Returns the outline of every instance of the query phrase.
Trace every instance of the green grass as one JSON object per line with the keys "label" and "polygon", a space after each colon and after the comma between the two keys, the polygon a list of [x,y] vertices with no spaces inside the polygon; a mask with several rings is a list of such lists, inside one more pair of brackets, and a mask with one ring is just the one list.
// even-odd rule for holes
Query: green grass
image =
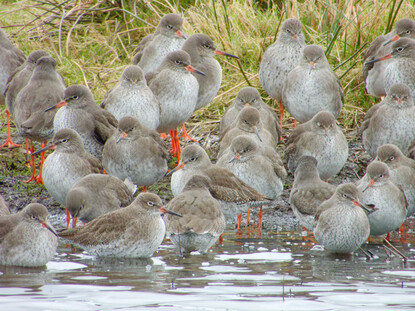
{"label": "green grass", "polygon": [[101,101],[106,92],[116,83],[122,71],[132,58],[135,45],[146,35],[153,32],[161,16],[171,12],[180,14],[186,21],[184,27],[187,34],[202,33],[209,35],[220,49],[239,56],[240,63],[233,59],[219,58],[223,68],[222,88],[213,102],[194,116],[191,123],[206,122],[210,130],[216,124],[208,122],[219,120],[222,113],[232,101],[240,88],[249,84],[259,89],[265,100],[272,103],[260,86],[257,74],[260,61],[265,49],[275,40],[282,21],[290,17],[297,17],[303,22],[306,42],[321,45],[325,51],[330,63],[341,80],[345,93],[346,102],[340,120],[344,127],[351,128],[358,126],[365,111],[378,100],[365,94],[362,82],[362,53],[374,38],[392,29],[396,20],[404,17],[415,18],[415,9],[409,1],[396,0],[368,2],[356,0],[336,1],[332,0],[322,1],[305,0],[296,2],[283,1],[223,0],[199,1],[136,1],[130,0],[102,1],[73,1],[53,0],[34,1],[23,0],[19,1],[8,1],[0,7],[0,24],[13,39],[16,45],[27,54],[36,49],[48,50],[56,60],[67,84],[87,84],[95,95],[97,102]]}

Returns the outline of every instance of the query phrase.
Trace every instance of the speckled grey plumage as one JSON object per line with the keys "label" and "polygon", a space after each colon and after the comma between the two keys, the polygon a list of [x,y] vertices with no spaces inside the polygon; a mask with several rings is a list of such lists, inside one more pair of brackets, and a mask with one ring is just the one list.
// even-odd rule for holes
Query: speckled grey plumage
{"label": "speckled grey plumage", "polygon": [[117,85],[109,91],[106,94],[100,106],[113,114],[118,121],[123,117],[128,116],[132,116],[138,119],[142,125],[153,130],[156,130],[160,122],[160,105],[156,97],[148,86],[142,71],[138,66],[131,65],[126,67]]}
{"label": "speckled grey plumage", "polygon": [[38,60],[42,57],[50,55],[46,51],[38,50],[31,53],[23,64],[15,70],[15,71],[9,78],[6,88],[5,92],[6,100],[6,105],[9,112],[13,115],[14,111],[14,107],[16,98],[18,94],[29,82],[35,68]]}
{"label": "speckled grey plumage", "polygon": [[[389,42],[395,41],[400,38],[408,38],[415,39],[415,21],[405,18],[396,22],[394,30],[383,36],[377,37],[369,46],[364,55],[364,63],[371,61],[388,54],[392,51],[392,44]],[[385,68],[394,60],[389,59],[382,61],[362,66],[363,72],[363,77],[366,84],[367,92],[372,95],[378,97],[386,95],[385,84],[384,86],[385,78]]]}
{"label": "speckled grey plumage", "polygon": [[19,49],[14,46],[9,40],[5,32],[0,28],[0,105],[4,104],[5,98],[4,94],[6,87],[9,78],[17,68],[23,64],[26,58],[23,52]]}
{"label": "speckled grey plumage", "polygon": [[255,140],[248,136],[244,135],[240,135],[233,139],[230,146],[217,161],[217,165],[226,168],[247,184],[250,185],[259,192],[271,199],[275,200],[281,195],[284,184],[284,180],[287,174],[282,162],[277,152],[272,148],[265,146],[261,148]]}
{"label": "speckled grey plumage", "polygon": [[367,213],[360,207],[355,205],[353,202],[358,200],[359,192],[355,185],[349,183],[338,186],[334,195],[320,206],[316,212],[314,228],[314,235],[318,243],[324,246],[326,250],[332,253],[350,253],[356,250],[366,241],[369,236],[370,228]]}
{"label": "speckled grey plumage", "polygon": [[282,101],[282,88],[289,72],[294,69],[301,57],[302,51],[305,45],[301,22],[297,19],[287,19],[282,25],[277,39],[275,43],[268,47],[263,56],[260,64],[259,73],[260,84],[270,97],[278,101]]}
{"label": "speckled grey plumage", "polygon": [[[183,19],[178,14],[167,14],[161,19],[159,24],[156,29],[155,33],[145,38],[142,43],[139,44],[136,51],[137,55],[133,58],[132,63],[141,67],[144,73],[147,73],[156,70],[166,56],[171,52],[181,49],[185,41],[185,37],[182,28]],[[178,36],[177,32],[181,33],[183,36]]]}
{"label": "speckled grey plumage", "polygon": [[390,232],[399,228],[405,220],[407,214],[406,201],[403,192],[391,181],[389,170],[387,165],[378,161],[373,161],[368,165],[366,173],[360,180],[356,182],[357,186],[362,191],[361,199],[363,204],[372,204],[378,209],[368,216],[370,224],[370,235],[381,235]]}
{"label": "speckled grey plumage", "polygon": [[31,203],[18,213],[12,215],[0,216],[0,265],[14,266],[35,267],[43,266],[52,259],[55,254],[58,244],[56,233],[53,228],[47,220],[48,212],[45,206],[37,203]]}
{"label": "speckled grey plumage", "polygon": [[190,118],[196,106],[198,95],[199,84],[196,79],[186,68],[190,63],[190,56],[184,51],[176,51],[168,54],[156,71],[150,74],[148,84],[151,89],[158,100],[160,104],[161,113],[160,118],[160,124],[156,131],[160,132],[167,132],[175,129]]}
{"label": "speckled grey plumage", "polygon": [[376,155],[377,150],[380,146],[388,143],[393,144],[400,148],[403,153],[407,153],[409,148],[415,140],[415,123],[412,121],[415,120],[415,108],[409,88],[405,85],[401,84],[397,84],[392,86],[388,94],[383,101],[375,105],[369,109],[366,115],[365,120],[362,124],[360,130],[362,134],[362,141],[367,152],[374,158]]}
{"label": "speckled grey plumage", "polygon": [[392,182],[396,184],[403,192],[407,203],[407,217],[415,213],[415,161],[407,157],[401,152],[399,148],[394,145],[390,144],[386,144],[378,148],[376,160],[380,161],[384,163],[388,166]]}
{"label": "speckled grey plumage", "polygon": [[309,121],[298,126],[292,132],[287,142],[286,156],[289,170],[293,173],[297,167],[297,162],[301,156],[307,155],[315,157],[318,163],[317,167],[321,179],[326,180],[340,172],[347,160],[348,154],[348,143],[343,133],[336,123],[334,116],[329,111],[323,111],[318,113]]}
{"label": "speckled grey plumage", "polygon": [[64,95],[65,106],[61,107],[56,113],[54,120],[54,128],[55,132],[65,128],[69,128],[75,130],[81,137],[86,151],[99,159],[102,159],[102,150],[104,145],[107,140],[117,128],[118,122],[113,115],[96,104],[92,92],[86,86],[80,85],[72,85],[65,90]]}
{"label": "speckled grey plumage", "polygon": [[114,176],[101,174],[90,174],[77,181],[68,193],[66,197],[66,207],[73,218],[75,217],[79,218],[82,222],[89,222],[98,217],[104,214],[129,205],[133,200],[133,196],[137,188],[130,182],[126,181],[124,182]]}
{"label": "speckled grey plumage", "polygon": [[36,66],[28,83],[17,95],[13,112],[13,116],[16,124],[19,130],[19,134],[23,137],[38,141],[44,141],[49,139],[54,135],[53,120],[56,111],[51,111],[45,112],[45,109],[60,102],[63,97],[65,86],[60,75],[55,69],[56,61],[52,58],[47,56],[41,58],[37,61]]}
{"label": "speckled grey plumage", "polygon": [[165,235],[165,224],[160,215],[161,214],[162,202],[158,196],[152,193],[141,193],[129,206],[103,215],[88,223],[84,226],[73,228],[60,232],[59,236],[74,243],[87,250],[89,254],[100,257],[135,258],[148,258],[152,256],[163,240]]}
{"label": "speckled grey plumage", "polygon": [[250,137],[258,143],[275,149],[277,141],[275,137],[268,131],[264,128],[260,118],[260,113],[256,108],[247,106],[243,108],[238,115],[234,123],[227,128],[220,140],[220,146],[219,150],[218,157],[221,157],[225,151],[231,144],[232,140],[236,137],[241,135],[245,135]]}
{"label": "speckled grey plumage", "polygon": [[258,90],[252,87],[243,87],[238,93],[232,105],[227,108],[220,121],[220,125],[219,130],[221,137],[230,125],[231,126],[235,120],[242,109],[246,106],[251,106],[258,109],[260,117],[262,123],[264,128],[266,129],[272,134],[276,141],[280,138],[280,130],[277,126],[277,117],[274,110],[263,102]]}
{"label": "speckled grey plumage", "polygon": [[182,218],[172,215],[168,215],[164,218],[168,237],[172,240],[173,244],[183,252],[187,253],[193,251],[198,251],[204,253],[217,241],[219,237],[224,231],[226,224],[220,203],[210,194],[209,189],[211,181],[208,177],[199,175],[194,175],[187,183],[183,190],[179,195],[169,202],[167,208],[172,211],[181,214]]}
{"label": "speckled grey plumage", "polygon": [[43,177],[44,185],[51,196],[60,204],[65,205],[67,194],[77,181],[88,174],[95,173],[100,173],[102,167],[98,159],[85,151],[81,137],[73,129],[62,129],[55,134],[52,141],[52,145],[56,145],[55,151],[46,158],[43,167]]}
{"label": "speckled grey plumage", "polygon": [[298,121],[303,123],[308,121],[317,113],[324,110],[329,111],[337,118],[342,108],[344,101],[343,91],[340,82],[338,78],[331,69],[323,50],[320,46],[314,45],[310,45],[304,48],[302,57],[301,57],[297,66],[288,74],[282,89],[282,103],[289,113]]}
{"label": "speckled grey plumage", "polygon": [[290,192],[289,201],[294,214],[299,220],[301,225],[305,227],[308,230],[313,231],[314,217],[319,206],[325,201],[331,198],[337,187],[321,180],[317,168],[317,161],[314,157],[308,156],[302,156],[299,160],[294,175],[294,183]]}
{"label": "speckled grey plumage", "polygon": [[[149,186],[159,181],[168,171],[167,161],[169,157],[166,147],[157,132],[146,128],[141,125],[138,120],[133,117],[123,117],[120,121],[118,129],[108,140],[104,147],[102,162],[107,173],[115,176],[122,180],[128,179],[138,186]],[[124,133],[125,137],[122,139]]]}

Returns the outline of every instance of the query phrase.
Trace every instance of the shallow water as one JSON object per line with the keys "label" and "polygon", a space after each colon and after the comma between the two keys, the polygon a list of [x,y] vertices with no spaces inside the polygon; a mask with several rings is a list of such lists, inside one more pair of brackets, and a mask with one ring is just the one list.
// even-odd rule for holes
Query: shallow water
{"label": "shallow water", "polygon": [[238,233],[230,229],[225,232],[223,245],[215,245],[207,255],[195,254],[180,258],[169,241],[165,241],[151,260],[138,260],[96,259],[81,250],[72,249],[61,245],[54,259],[43,268],[0,267],[0,310],[138,310],[154,308],[165,310],[276,310],[345,310],[349,309],[382,310],[388,309],[399,310],[415,308],[415,239],[411,230],[403,243],[396,235],[394,244],[409,258],[405,264],[401,258],[388,256],[377,240],[363,246],[364,250],[370,250],[376,257],[368,261],[360,252],[348,258],[335,258],[316,247],[298,231],[286,232],[263,232],[260,236],[257,231],[245,229]]}

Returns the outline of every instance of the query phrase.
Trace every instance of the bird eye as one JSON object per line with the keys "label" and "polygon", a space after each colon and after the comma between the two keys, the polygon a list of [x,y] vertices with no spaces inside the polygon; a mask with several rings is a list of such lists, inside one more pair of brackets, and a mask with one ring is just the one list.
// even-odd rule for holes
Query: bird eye
{"label": "bird eye", "polygon": [[175,60],[175,63],[180,65],[184,63],[183,62],[179,60]]}
{"label": "bird eye", "polygon": [[255,103],[256,101],[256,99],[253,99],[252,98],[251,103]]}
{"label": "bird eye", "polygon": [[36,220],[37,219],[36,216],[32,215],[31,218],[32,220]]}
{"label": "bird eye", "polygon": [[149,206],[154,206],[154,203],[152,201],[148,201],[147,204]]}
{"label": "bird eye", "polygon": [[347,194],[345,192],[343,195],[344,198],[347,198]]}
{"label": "bird eye", "polygon": [[411,33],[411,30],[407,30],[406,33],[409,34]]}
{"label": "bird eye", "polygon": [[399,51],[399,52],[404,50],[404,48],[403,47],[399,47],[398,49],[397,47],[397,51]]}
{"label": "bird eye", "polygon": [[195,158],[191,158],[190,160],[191,162],[195,161]]}
{"label": "bird eye", "polygon": [[75,95],[71,98],[76,100],[80,97],[78,95]]}
{"label": "bird eye", "polygon": [[245,121],[243,122],[247,124],[248,123],[247,120],[243,120]]}
{"label": "bird eye", "polygon": [[287,27],[286,31],[287,33],[291,34],[291,32]]}
{"label": "bird eye", "polygon": [[383,178],[385,176],[382,174],[378,176],[380,177],[378,178]]}
{"label": "bird eye", "polygon": [[173,26],[169,25],[167,25],[167,29],[173,29]]}
{"label": "bird eye", "polygon": [[63,143],[65,143],[69,140],[67,139],[62,139],[61,142]]}
{"label": "bird eye", "polygon": [[393,156],[392,156],[388,159],[391,161],[392,161],[396,158]]}

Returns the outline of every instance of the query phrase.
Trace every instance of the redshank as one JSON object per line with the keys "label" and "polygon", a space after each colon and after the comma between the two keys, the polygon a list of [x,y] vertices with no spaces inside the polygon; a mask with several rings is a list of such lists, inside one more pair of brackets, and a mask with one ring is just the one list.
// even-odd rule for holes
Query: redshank
{"label": "redshank", "polygon": [[0,216],[3,216],[10,215],[10,210],[6,202],[3,197],[3,196],[0,195]]}
{"label": "redshank", "polygon": [[22,65],[25,61],[26,57],[23,52],[12,44],[8,38],[5,32],[0,28],[0,105],[4,104],[5,99],[4,94],[6,87],[7,82],[9,78],[18,67]]}
{"label": "redshank", "polygon": [[282,89],[288,74],[292,70],[296,67],[302,55],[302,51],[305,45],[301,22],[297,19],[287,19],[282,25],[282,26],[277,39],[275,43],[268,47],[264,54],[260,64],[259,73],[260,84],[268,94],[272,98],[279,102],[280,108],[280,128],[282,134],[282,119],[283,115],[282,94]]}
{"label": "redshank", "polygon": [[382,61],[390,59],[390,62],[384,70],[382,78],[386,94],[388,94],[391,87],[395,84],[400,83],[405,84],[409,87],[412,97],[415,97],[415,40],[406,38],[399,39],[391,45],[391,52],[381,57],[365,63],[365,65],[370,65]]}
{"label": "redshank", "polygon": [[216,49],[216,46],[209,36],[202,34],[194,34],[187,38],[182,48],[185,51],[190,55],[192,67],[193,66],[204,73],[206,75],[193,74],[198,81],[199,85],[199,89],[198,98],[195,110],[197,110],[209,104],[217,94],[221,85],[222,77],[222,70],[218,61],[213,57],[216,55],[222,55],[234,58],[238,58],[238,57],[221,51]]}
{"label": "redshank", "polygon": [[68,193],[66,197],[66,206],[72,218],[72,227],[75,227],[78,218],[83,222],[87,223],[104,214],[129,205],[133,200],[133,196],[137,188],[137,187],[127,180],[123,182],[116,177],[110,175],[98,174],[89,174],[78,180]]}
{"label": "redshank", "polygon": [[160,122],[160,105],[156,97],[148,86],[143,73],[140,67],[133,65],[131,65],[126,67],[119,82],[114,88],[107,92],[101,105],[101,107],[113,114],[118,121],[123,117],[128,116],[132,116],[138,119],[141,124],[149,129],[156,130]]}
{"label": "redshank", "polygon": [[396,84],[390,88],[388,94],[383,101],[370,108],[367,113],[365,120],[362,124],[360,130],[362,134],[362,140],[365,148],[372,158],[376,157],[377,148],[385,144],[395,144],[405,155],[411,145],[415,140],[415,123],[412,121],[415,120],[415,107],[408,86],[401,84]]}
{"label": "redshank", "polygon": [[105,145],[103,152],[103,165],[107,173],[115,176],[122,180],[128,179],[138,186],[149,186],[156,183],[167,173],[168,167],[168,153],[164,143],[157,132],[144,127],[140,123],[135,117],[124,117],[120,120],[118,130],[114,132]]}
{"label": "redshank", "polygon": [[64,93],[64,100],[46,109],[47,111],[62,107],[56,113],[54,120],[54,128],[55,132],[65,128],[69,128],[74,130],[79,134],[82,139],[85,150],[99,159],[102,159],[102,150],[104,145],[107,140],[113,133],[116,129],[118,125],[117,119],[110,113],[104,109],[96,105],[92,92],[85,85],[72,85],[67,88]]}
{"label": "redshank", "polygon": [[[408,19],[402,19],[396,22],[394,30],[387,34],[376,38],[370,45],[364,55],[364,62],[366,63],[383,56],[386,55],[392,51],[390,42],[393,42],[401,38],[407,37],[415,40],[415,21]],[[386,67],[390,64],[391,59],[380,62],[365,64],[363,67],[363,74],[366,85],[367,92],[372,95],[378,97],[385,96],[386,94],[384,82],[386,77],[384,75]]]}
{"label": "redshank", "polygon": [[221,119],[220,124],[220,136],[223,136],[223,134],[226,130],[235,120],[242,109],[246,106],[251,106],[255,108],[259,111],[260,117],[262,123],[264,128],[266,129],[272,134],[276,141],[278,141],[280,137],[279,129],[277,126],[277,117],[275,114],[274,110],[263,102],[258,90],[252,87],[243,87],[238,93],[232,105],[227,108]]}
{"label": "redshank", "polygon": [[155,33],[147,36],[139,43],[136,51],[137,53],[132,60],[132,64],[140,66],[144,73],[152,72],[160,65],[165,57],[171,52],[181,49],[184,43],[186,38],[182,29],[183,20],[178,14],[166,14],[160,21],[156,29]]}
{"label": "redshank", "polygon": [[403,192],[407,203],[407,217],[415,213],[415,161],[407,157],[401,152],[399,148],[394,145],[390,144],[386,144],[378,148],[376,160],[380,161],[384,163],[388,166],[390,174],[391,181],[397,185]]}
{"label": "redshank", "polygon": [[164,133],[169,131],[172,139],[173,151],[179,160],[180,154],[180,147],[177,135],[177,127],[189,119],[194,111],[197,101],[199,85],[196,78],[190,72],[195,72],[202,75],[205,74],[190,66],[190,55],[182,50],[169,53],[158,68],[156,72],[151,73],[145,78],[150,77],[148,83],[150,88],[159,101],[161,109],[160,124],[156,131]]}
{"label": "redshank", "polygon": [[336,190],[336,186],[330,184],[325,182],[320,179],[317,167],[317,160],[311,156],[303,156],[298,160],[298,164],[294,174],[294,183],[291,190],[289,201],[294,214],[298,219],[301,225],[311,232],[313,229],[315,213],[321,204],[332,197]]}
{"label": "redshank", "polygon": [[182,159],[178,166],[168,174],[173,174],[171,180],[171,188],[174,196],[178,196],[183,190],[185,185],[193,175],[199,174],[209,177],[211,180],[212,187],[210,191],[213,197],[220,201],[225,218],[229,221],[233,221],[235,216],[246,211],[249,206],[259,207],[259,206],[272,204],[272,200],[257,191],[245,183],[231,172],[224,168],[218,166],[211,163],[206,151],[200,146],[195,143],[184,148],[182,152]]}
{"label": "redshank", "polygon": [[[17,95],[13,111],[13,116],[16,124],[19,130],[19,134],[24,137],[33,140],[43,142],[43,146],[46,145],[46,141],[52,137],[54,133],[53,125],[54,111],[45,113],[44,110],[62,99],[65,87],[63,83],[61,75],[56,70],[56,61],[52,58],[47,56],[39,59],[36,64],[35,68],[28,83]],[[42,153],[39,176],[37,178],[35,172],[34,158],[32,155],[32,164],[33,172],[32,177],[27,181],[35,180],[39,183],[43,183],[42,176],[42,169],[44,154]],[[30,151],[33,152],[33,146]]]}
{"label": "redshank", "polygon": [[44,185],[52,197],[61,204],[65,206],[67,194],[77,181],[88,174],[95,173],[100,173],[102,166],[98,159],[85,151],[81,138],[77,132],[71,129],[61,129],[53,136],[52,144],[36,152],[37,153],[56,147],[55,151],[46,158],[44,165]]}
{"label": "redshank", "polygon": [[344,101],[343,91],[339,79],[334,73],[329,64],[322,48],[316,45],[310,45],[304,48],[302,57],[301,57],[297,66],[288,74],[282,89],[282,103],[289,113],[298,121],[302,123],[309,121],[317,113],[324,110],[331,112],[337,119],[342,108]]}
{"label": "redshank", "polygon": [[253,107],[244,107],[238,115],[236,120],[234,124],[228,127],[221,138],[220,143],[220,147],[218,157],[221,157],[224,152],[231,144],[232,140],[236,137],[240,135],[246,135],[252,138],[257,142],[264,145],[272,148],[276,148],[276,140],[269,131],[264,128],[262,123],[260,119],[260,115],[257,109]]}
{"label": "redshank", "polygon": [[366,173],[360,180],[356,182],[357,186],[362,192],[361,199],[364,204],[373,204],[377,210],[369,215],[370,229],[370,235],[383,235],[399,228],[405,220],[407,213],[406,201],[403,193],[391,180],[388,166],[384,163],[377,161],[373,161],[368,165]]}
{"label": "redshank", "polygon": [[173,243],[181,252],[188,253],[194,251],[198,251],[205,254],[211,246],[217,241],[219,237],[224,231],[226,224],[224,215],[223,215],[220,203],[210,195],[211,182],[208,177],[200,175],[194,175],[187,183],[182,192],[167,205],[168,209],[179,214],[183,217],[176,217],[173,215],[168,215],[164,218],[166,225],[167,235]]}
{"label": "redshank", "polygon": [[358,201],[359,191],[353,183],[347,183],[338,186],[333,196],[328,200],[321,204],[317,211],[315,216],[314,235],[318,243],[323,245],[328,252],[339,254],[348,254],[358,249],[366,241],[369,236],[370,230],[369,222],[367,214],[373,212],[373,207],[366,206]]}
{"label": "redshank", "polygon": [[45,206],[37,203],[31,203],[18,213],[6,216],[0,216],[0,265],[14,266],[35,267],[43,266],[52,259],[55,254],[58,245],[57,238],[57,234],[52,226],[47,220],[48,212]]}
{"label": "redshank", "polygon": [[246,135],[240,135],[233,139],[230,146],[217,161],[217,165],[225,168],[230,171],[247,184],[270,199],[275,200],[280,196],[284,185],[284,180],[287,174],[280,157],[272,148],[265,146],[261,148],[258,142]]}
{"label": "redshank", "polygon": [[[20,69],[22,64],[25,60],[25,56],[23,52],[17,48],[13,46],[2,29],[0,27],[0,107],[4,104],[6,95],[7,85],[10,79],[15,73],[16,71]],[[8,136],[5,143],[0,146],[1,148],[6,146],[10,148],[20,146],[16,144],[11,140],[10,131],[10,110],[8,109],[6,110],[8,129]]]}
{"label": "redshank", "polygon": [[163,207],[161,199],[156,195],[152,193],[141,193],[129,206],[105,214],[88,223],[84,226],[73,228],[60,232],[59,236],[76,244],[84,248],[92,255],[100,257],[135,258],[148,258],[152,256],[163,240],[166,232],[165,224],[160,215],[165,213],[169,213],[177,216],[181,216],[168,210]]}
{"label": "redshank", "polygon": [[329,111],[321,111],[314,116],[311,120],[298,126],[291,134],[287,142],[287,147],[286,154],[289,170],[293,173],[296,168],[298,159],[304,155],[314,156],[318,162],[317,167],[321,179],[326,180],[340,172],[347,160],[348,154],[348,143],[342,131],[337,125],[334,117]]}

